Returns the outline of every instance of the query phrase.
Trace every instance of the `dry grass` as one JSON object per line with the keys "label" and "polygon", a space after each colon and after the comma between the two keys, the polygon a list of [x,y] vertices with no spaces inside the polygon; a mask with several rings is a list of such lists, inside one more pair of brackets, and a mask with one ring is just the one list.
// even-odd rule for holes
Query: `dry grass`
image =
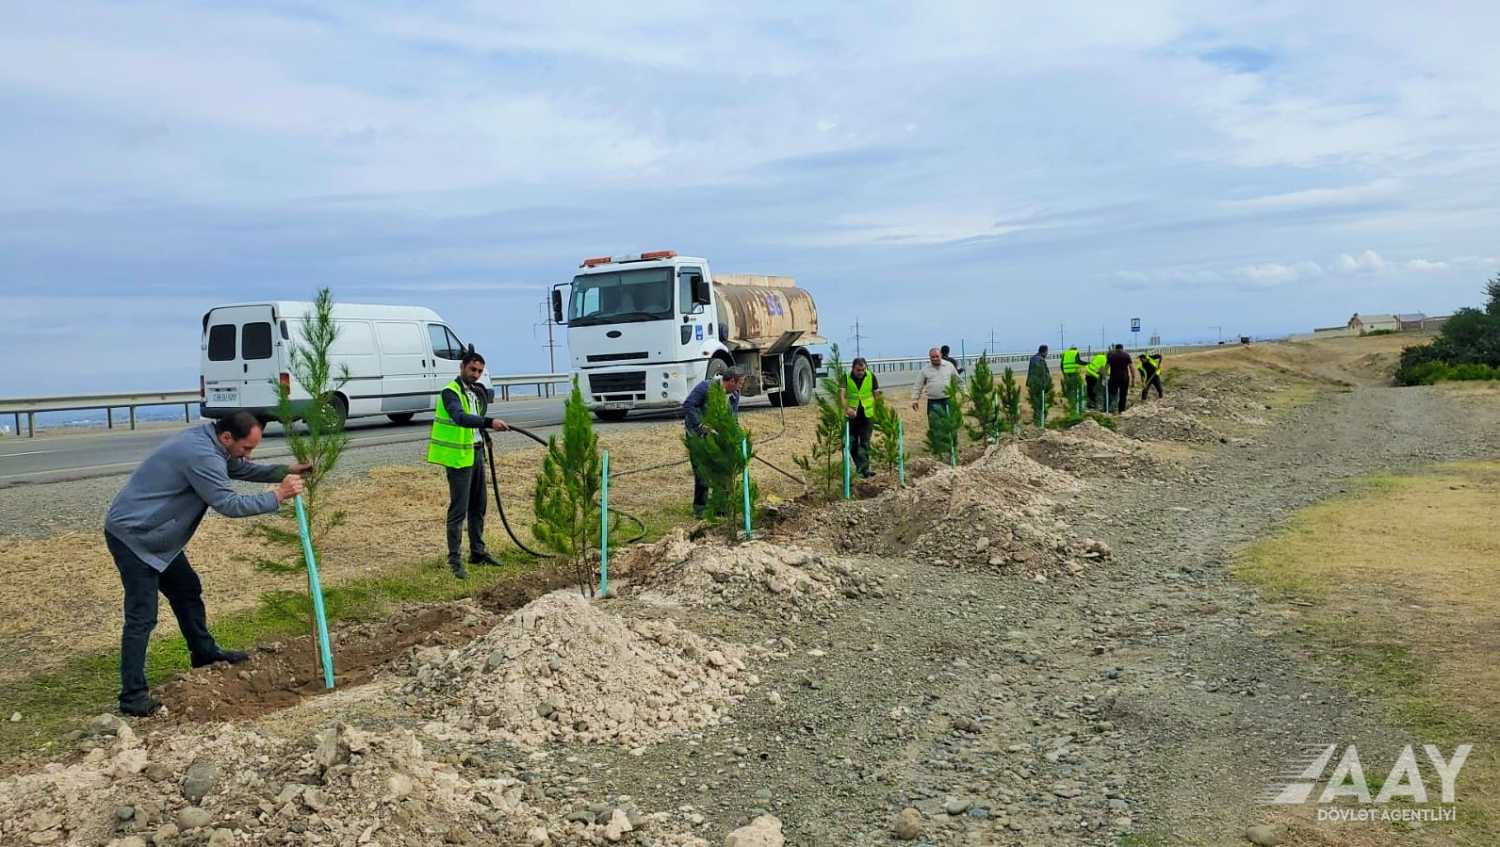
{"label": "dry grass", "polygon": [[[118,575],[98,533],[67,532],[42,539],[0,536],[0,560],[11,589],[0,594],[0,683],[8,683],[62,665],[70,656],[110,649],[118,643],[121,615]],[[412,445],[413,464],[379,467],[358,479],[338,483],[328,494],[330,508],[345,511],[346,521],[323,536],[320,569],[326,585],[336,586],[420,562],[442,568],[447,490],[442,469],[421,463],[422,443]],[[630,513],[684,523],[689,520],[692,485],[678,421],[641,428],[601,430],[601,446],[611,454],[611,505]],[[255,607],[263,592],[301,589],[301,577],[263,572],[254,561],[283,552],[251,532],[252,525],[269,519],[232,520],[210,513],[188,548],[188,557],[202,576],[209,616]],[[784,432],[779,409],[747,409],[743,419],[754,434],[759,454],[772,463],[798,475],[793,457],[809,450],[817,416],[814,408],[786,409]],[[511,526],[530,545],[532,484],[539,472],[544,449],[526,442],[526,446],[497,455],[497,470]],[[802,493],[802,485],[758,463],[753,474],[764,496],[789,499]],[[513,547],[492,507],[486,524],[489,543],[496,552]],[[923,425],[908,404],[897,404],[907,423],[909,456],[918,449]],[[163,602],[157,635],[175,635],[170,611]]]}
{"label": "dry grass", "polygon": [[1495,515],[1500,514],[1500,462],[1477,462],[1446,466],[1425,475],[1374,479],[1359,493],[1306,509],[1281,535],[1246,550],[1236,573],[1276,596],[1312,605],[1287,609],[1289,619],[1315,634],[1316,646],[1350,662],[1353,684],[1373,690],[1389,705],[1394,721],[1424,740],[1445,745],[1471,741],[1477,746],[1460,778],[1458,843],[1488,844],[1491,828],[1500,818],[1500,765],[1488,743],[1500,735],[1500,666],[1493,660],[1500,648],[1500,569],[1500,534],[1494,530]]}

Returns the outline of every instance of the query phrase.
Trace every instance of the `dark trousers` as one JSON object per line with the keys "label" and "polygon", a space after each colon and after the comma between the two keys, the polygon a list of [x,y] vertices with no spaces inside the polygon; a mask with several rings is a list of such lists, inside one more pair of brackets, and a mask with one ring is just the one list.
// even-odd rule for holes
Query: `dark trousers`
{"label": "dark trousers", "polygon": [[463,527],[467,519],[469,543],[471,554],[476,556],[487,552],[484,536],[484,521],[487,504],[485,469],[485,456],[482,444],[476,444],[474,450],[474,464],[467,468],[446,468],[450,495],[446,527],[448,556],[451,560],[459,557]]}
{"label": "dark trousers", "polygon": [[693,512],[695,517],[699,517],[706,506],[708,489],[706,482],[700,474],[695,464],[691,462],[693,475]]}
{"label": "dark trousers", "polygon": [[120,702],[125,703],[144,698],[149,692],[145,671],[146,654],[150,636],[157,622],[158,593],[166,596],[195,664],[207,663],[218,653],[218,648],[207,628],[200,580],[184,554],[179,554],[164,571],[158,572],[112,535],[105,533],[106,545],[114,560],[122,582],[124,622],[121,641],[121,679]]}
{"label": "dark trousers", "polygon": [[1112,411],[1116,413],[1124,412],[1127,408],[1130,383],[1128,379],[1121,379],[1111,378],[1108,387]]}
{"label": "dark trousers", "polygon": [[1163,391],[1159,374],[1153,374],[1147,378],[1141,394],[1141,400],[1145,401],[1151,388],[1154,387],[1159,398],[1163,397]]}
{"label": "dark trousers", "polygon": [[867,417],[857,416],[849,420],[850,442],[850,451],[855,470],[862,476],[871,476],[869,453],[873,429],[873,421]]}
{"label": "dark trousers", "polygon": [[1086,375],[1085,378],[1087,398],[1087,406],[1090,408],[1100,408],[1102,399],[1099,391],[1100,385],[1100,378],[1092,375]]}

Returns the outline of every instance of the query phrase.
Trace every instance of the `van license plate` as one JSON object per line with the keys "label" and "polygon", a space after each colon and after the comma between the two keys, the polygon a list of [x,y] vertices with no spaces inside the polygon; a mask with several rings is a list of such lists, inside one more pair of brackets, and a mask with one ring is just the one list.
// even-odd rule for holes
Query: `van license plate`
{"label": "van license plate", "polygon": [[633,404],[629,402],[623,402],[618,401],[614,402],[608,402],[604,404],[604,409],[609,410],[624,410],[632,408]]}
{"label": "van license plate", "polygon": [[233,404],[237,403],[238,397],[237,389],[229,389],[217,390],[210,391],[210,399],[212,403],[217,405],[224,404]]}

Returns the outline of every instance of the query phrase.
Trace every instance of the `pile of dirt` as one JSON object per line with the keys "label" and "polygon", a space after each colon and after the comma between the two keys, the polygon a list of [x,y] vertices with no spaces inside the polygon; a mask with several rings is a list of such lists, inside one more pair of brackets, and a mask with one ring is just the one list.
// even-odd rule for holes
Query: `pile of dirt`
{"label": "pile of dirt", "polygon": [[[251,719],[293,705],[306,698],[327,694],[318,664],[316,643],[309,634],[286,642],[275,642],[258,647],[249,663],[232,666],[223,664],[194,670],[157,689],[156,695],[167,706],[165,720],[171,722],[217,721]],[[332,632],[336,685],[340,689],[370,681],[386,665],[414,647],[464,643],[488,631],[495,625],[496,615],[468,600],[410,607],[377,624],[366,623],[341,626]]]}
{"label": "pile of dirt", "polygon": [[990,447],[975,463],[938,469],[906,489],[893,491],[873,500],[834,504],[811,529],[846,551],[887,555],[898,551],[942,566],[981,567],[1032,574],[1082,567],[1084,562],[1108,557],[1108,548],[1099,542],[1073,537],[1066,519],[1069,509],[1064,499],[1081,491],[1078,479],[1033,461],[1013,442]]}
{"label": "pile of dirt", "polygon": [[1117,417],[1120,430],[1127,436],[1141,440],[1170,441],[1204,444],[1226,442],[1226,438],[1199,418],[1185,413],[1175,406],[1162,403],[1149,403],[1132,406]]}
{"label": "pile of dirt", "polygon": [[488,777],[434,757],[411,731],[372,732],[341,724],[326,727],[309,738],[288,739],[225,724],[211,731],[159,733],[144,741],[118,718],[102,714],[91,723],[90,751],[79,761],[0,781],[0,842],[11,844],[109,844],[124,847],[205,843],[212,845],[294,843],[369,844],[479,843],[577,845],[611,843],[699,846],[706,842],[667,831],[666,814],[643,815],[633,808],[611,809],[602,822],[566,820],[532,804],[522,780],[509,774]]}
{"label": "pile of dirt", "polygon": [[846,598],[885,597],[882,577],[867,574],[856,562],[839,557],[829,557],[798,546],[754,541],[733,547],[711,542],[693,544],[679,531],[656,544],[647,546],[631,571],[628,594],[646,603],[712,608],[726,606],[737,611],[755,611],[775,616],[829,613]]}
{"label": "pile of dirt", "polygon": [[668,621],[628,620],[600,609],[569,590],[561,590],[528,604],[483,636],[459,649],[425,648],[415,652],[407,672],[413,677],[403,691],[460,734],[508,741],[528,748],[554,741],[608,742],[641,745],[669,735],[718,724],[725,706],[741,699],[748,685],[744,649],[696,635]]}
{"label": "pile of dirt", "polygon": [[1140,442],[1112,431],[1089,419],[1068,429],[1046,431],[1036,438],[1023,442],[1020,447],[1029,457],[1042,465],[1081,477],[1099,477],[1132,479],[1159,475],[1162,463]]}

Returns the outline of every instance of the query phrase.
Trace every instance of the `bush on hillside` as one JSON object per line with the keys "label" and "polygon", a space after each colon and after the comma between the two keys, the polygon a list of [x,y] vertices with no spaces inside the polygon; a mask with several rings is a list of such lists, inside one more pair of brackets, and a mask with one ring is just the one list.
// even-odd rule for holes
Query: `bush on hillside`
{"label": "bush on hillside", "polygon": [[1500,368],[1500,273],[1486,283],[1487,302],[1484,309],[1470,308],[1459,309],[1444,325],[1438,337],[1429,344],[1405,348],[1401,355],[1395,378],[1399,385],[1429,384],[1446,379],[1486,379],[1484,370],[1471,368],[1461,371],[1464,366],[1482,365],[1491,369]]}

